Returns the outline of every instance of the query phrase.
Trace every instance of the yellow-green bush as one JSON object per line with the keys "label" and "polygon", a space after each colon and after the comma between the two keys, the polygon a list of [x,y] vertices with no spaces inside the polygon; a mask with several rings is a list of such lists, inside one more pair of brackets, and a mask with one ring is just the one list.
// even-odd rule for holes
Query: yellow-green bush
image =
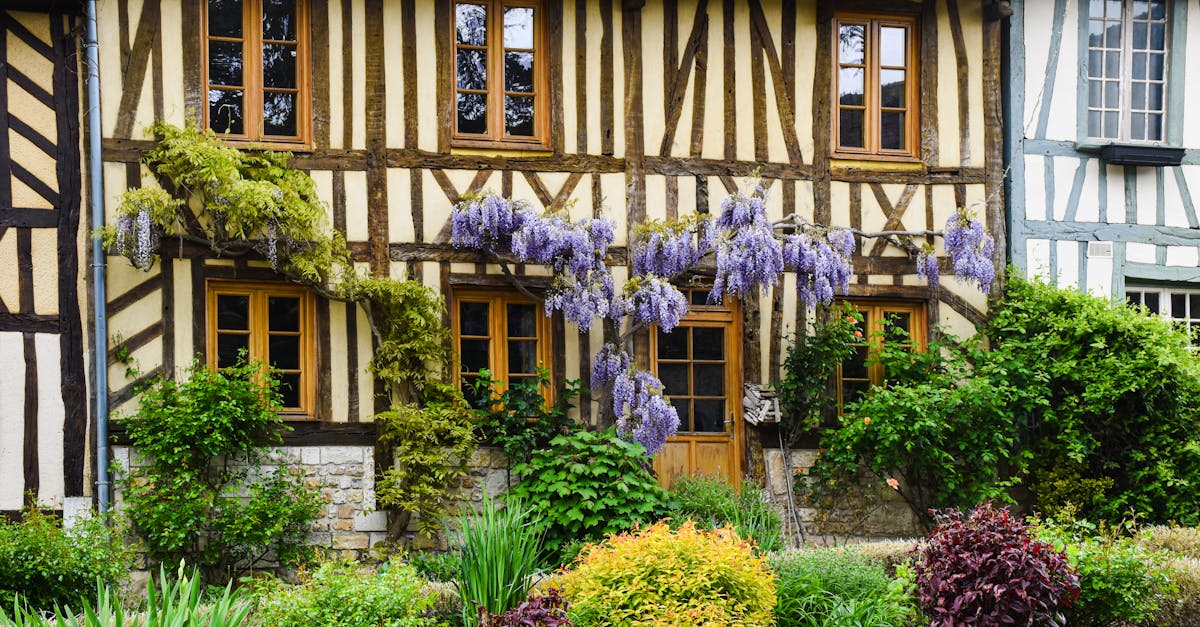
{"label": "yellow-green bush", "polygon": [[773,625],[772,610],[776,601],[774,576],[765,560],[755,555],[750,545],[729,526],[709,531],[697,529],[690,520],[674,531],[663,521],[643,530],[611,536],[602,543],[586,547],[571,569],[559,581],[563,594],[571,603],[570,614],[578,627],[619,625],[639,627],[678,626],[719,626],[752,627]]}

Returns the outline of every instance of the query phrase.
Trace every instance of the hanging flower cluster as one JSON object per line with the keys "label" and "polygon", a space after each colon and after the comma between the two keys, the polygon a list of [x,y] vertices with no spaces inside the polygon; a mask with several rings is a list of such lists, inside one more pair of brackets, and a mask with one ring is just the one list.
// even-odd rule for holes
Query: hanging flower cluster
{"label": "hanging flower cluster", "polygon": [[706,217],[694,219],[684,219],[668,225],[657,222],[640,225],[634,234],[636,242],[633,254],[633,275],[653,275],[670,279],[683,274],[696,267],[702,257],[708,253],[712,246],[711,235],[714,229],[712,220]]}
{"label": "hanging flower cluster", "polygon": [[801,299],[806,305],[827,304],[833,300],[835,292],[847,293],[852,275],[851,258],[855,249],[855,241],[853,233],[847,229],[835,228],[822,235],[816,232],[804,231],[788,236],[783,247],[783,260],[787,267],[797,273],[797,286]]}
{"label": "hanging flower cluster", "polygon": [[157,258],[160,242],[160,226],[155,222],[155,207],[165,202],[159,196],[167,197],[166,204],[173,207],[171,198],[162,190],[156,189],[145,193],[129,194],[129,202],[123,207],[116,220],[109,241],[115,252],[128,258],[133,266],[143,271],[149,271]]}
{"label": "hanging flower cluster", "polygon": [[456,246],[475,248],[489,248],[502,250],[508,248],[513,233],[522,227],[533,214],[520,201],[512,201],[495,194],[487,195],[468,199],[459,204],[452,217],[452,239]]}
{"label": "hanging flower cluster", "polygon": [[651,274],[634,277],[626,283],[626,296],[625,300],[628,313],[632,316],[635,322],[646,325],[657,324],[663,332],[668,333],[676,327],[687,311],[688,303],[682,292],[666,280]]}
{"label": "hanging flower cluster", "polygon": [[934,247],[928,244],[921,247],[916,260],[916,271],[918,276],[926,279],[930,287],[938,287],[940,279],[938,262]]}
{"label": "hanging flower cluster", "polygon": [[709,297],[710,302],[721,303],[724,294],[749,294],[757,290],[764,290],[776,284],[784,266],[782,247],[768,218],[765,203],[765,190],[758,186],[756,193],[748,196],[737,192],[725,199],[722,204],[722,212],[715,223],[721,231],[715,239],[715,248],[717,269],[712,290]]}
{"label": "hanging flower cluster", "polygon": [[640,443],[650,455],[656,454],[663,446],[668,438],[678,430],[680,423],[677,411],[663,395],[663,384],[652,374],[643,370],[625,370],[614,377],[612,385],[612,398],[614,414],[618,417],[616,426],[619,434]]}
{"label": "hanging flower cluster", "polygon": [[591,371],[591,388],[598,390],[602,388],[619,375],[628,371],[632,364],[632,360],[628,353],[613,343],[607,343],[594,355]]}
{"label": "hanging flower cluster", "polygon": [[992,259],[995,247],[994,239],[985,232],[983,224],[966,209],[960,209],[951,215],[946,222],[944,244],[953,264],[955,276],[962,281],[974,280],[983,294],[988,294],[995,277],[995,270]]}

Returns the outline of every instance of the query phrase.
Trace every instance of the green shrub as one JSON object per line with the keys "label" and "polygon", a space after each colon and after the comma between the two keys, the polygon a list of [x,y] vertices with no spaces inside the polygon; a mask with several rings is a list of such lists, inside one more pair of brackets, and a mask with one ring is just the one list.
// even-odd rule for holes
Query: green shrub
{"label": "green shrub", "polygon": [[407,563],[420,575],[427,580],[441,582],[452,582],[459,572],[462,559],[460,551],[454,550],[434,550],[432,551],[412,551],[403,557],[403,562]]}
{"label": "green shrub", "polygon": [[292,586],[273,580],[263,583],[256,591],[256,608],[253,616],[254,624],[266,627],[418,627],[435,625],[433,619],[424,616],[434,603],[434,594],[423,589],[423,581],[410,566],[395,564],[377,573],[372,573],[347,560],[324,562],[313,572],[301,571],[299,584]]}
{"label": "green shrub", "polygon": [[554,437],[571,432],[576,427],[568,415],[573,400],[579,396],[581,388],[579,380],[565,381],[555,397],[555,403],[548,407],[544,394],[552,385],[549,370],[539,369],[536,379],[506,384],[491,377],[491,372],[485,369],[475,379],[468,393],[478,416],[476,424],[479,442],[498,447],[503,451],[510,468],[517,463],[527,462],[534,451],[546,448]]}
{"label": "green shrub", "polygon": [[742,537],[753,540],[758,551],[764,553],[782,549],[786,543],[783,536],[782,518],[778,512],[764,497],[763,491],[746,484],[737,489],[724,480],[717,478],[685,476],[675,481],[670,492],[676,504],[671,514],[676,520],[691,519],[703,528],[718,528],[728,524],[734,527]]}
{"label": "green shrub", "polygon": [[1200,560],[1200,528],[1194,527],[1183,527],[1159,525],[1145,527],[1137,537],[1139,544],[1151,550],[1168,552],[1177,555]]}
{"label": "green shrub", "polygon": [[47,610],[58,604],[76,605],[82,599],[96,600],[97,581],[111,586],[126,578],[133,559],[122,538],[120,525],[109,526],[103,518],[80,519],[71,529],[63,529],[56,517],[32,508],[23,509],[21,522],[11,522],[0,516],[0,606],[11,606],[15,595],[21,595],[25,603],[37,610]]}
{"label": "green shrub", "polygon": [[612,428],[601,433],[582,431],[554,438],[549,449],[536,451],[528,463],[516,465],[513,471],[523,478],[509,492],[510,497],[521,499],[533,508],[534,518],[546,524],[545,547],[552,553],[557,553],[564,543],[574,539],[594,540],[631,528],[635,523],[656,520],[667,510],[668,496],[648,470],[649,460],[640,444],[631,443],[618,437]]}
{"label": "green shrub", "polygon": [[774,577],[765,558],[755,555],[750,544],[738,537],[732,529],[702,530],[689,521],[674,531],[663,521],[640,531],[611,536],[601,544],[588,547],[570,570],[556,582],[571,605],[569,614],[577,626],[630,626],[735,625],[746,627],[765,627],[773,624],[772,611],[776,601]]}
{"label": "green shrub", "polygon": [[1059,523],[1049,520],[1038,525],[1036,533],[1040,539],[1053,543],[1058,550],[1065,551],[1070,565],[1078,571],[1080,591],[1077,601],[1066,613],[1069,625],[1103,626],[1126,622],[1136,623],[1153,617],[1161,602],[1172,590],[1166,555],[1141,547],[1134,539],[1121,535],[1118,529],[1103,527],[1081,520]]}
{"label": "green shrub", "polygon": [[777,578],[776,626],[785,627],[877,627],[915,624],[918,615],[914,601],[909,591],[911,583],[903,579],[889,579],[882,563],[874,561],[854,549],[832,548],[782,552],[771,556],[770,561]]}
{"label": "green shrub", "polygon": [[533,514],[533,509],[518,498],[510,498],[501,508],[486,495],[481,504],[457,519],[461,533],[462,551],[456,580],[463,605],[463,623],[469,626],[478,624],[480,613],[484,610],[490,614],[503,614],[525,600],[533,583],[532,578],[541,563],[543,529]]}
{"label": "green shrub", "polygon": [[210,580],[228,581],[233,574],[248,569],[270,552],[284,563],[304,554],[309,526],[323,505],[317,491],[303,487],[300,475],[272,457],[267,445],[280,442],[279,397],[276,378],[262,377],[263,365],[239,360],[237,366],[216,370],[194,362],[185,381],[163,378],[155,380],[143,392],[137,414],[121,419],[136,452],[146,458],[148,465],[134,468],[120,481],[128,515],[154,561],[173,564],[182,559],[200,568]]}

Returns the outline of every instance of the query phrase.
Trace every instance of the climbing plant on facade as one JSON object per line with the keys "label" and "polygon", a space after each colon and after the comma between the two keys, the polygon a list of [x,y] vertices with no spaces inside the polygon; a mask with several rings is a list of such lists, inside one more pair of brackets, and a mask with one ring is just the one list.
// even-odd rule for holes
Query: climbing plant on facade
{"label": "climbing plant on facade", "polygon": [[[751,297],[776,285],[784,272],[795,272],[800,299],[809,307],[831,303],[836,293],[847,293],[852,273],[851,259],[855,248],[855,235],[884,238],[919,257],[918,272],[936,286],[939,267],[931,249],[919,249],[910,243],[915,235],[942,235],[942,231],[887,231],[872,233],[813,224],[796,215],[773,221],[768,217],[766,189],[756,184],[750,193],[737,192],[724,199],[719,216],[695,215],[668,221],[651,221],[630,228],[631,276],[618,291],[611,269],[616,262],[609,257],[616,225],[605,217],[574,220],[564,211],[539,212],[518,201],[491,194],[466,199],[457,206],[452,217],[452,242],[457,246],[477,250],[499,264],[519,289],[536,298],[507,267],[509,261],[550,266],[554,278],[542,299],[547,316],[557,311],[585,332],[598,320],[609,326],[616,343],[606,343],[592,359],[591,385],[611,410],[619,433],[642,444],[651,455],[680,427],[676,410],[663,395],[663,385],[653,374],[636,364],[630,353],[633,335],[654,325],[669,333],[688,311],[688,301],[674,284],[707,265],[714,275],[709,301],[719,304],[726,296]],[[989,291],[995,272],[990,260],[994,244],[979,221],[965,211],[957,211],[947,223],[945,247],[960,279],[975,280],[983,291]]]}

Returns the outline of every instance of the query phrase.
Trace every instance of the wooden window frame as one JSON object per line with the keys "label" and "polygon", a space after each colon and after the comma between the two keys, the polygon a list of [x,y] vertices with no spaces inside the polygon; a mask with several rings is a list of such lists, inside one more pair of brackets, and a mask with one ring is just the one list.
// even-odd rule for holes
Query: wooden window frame
{"label": "wooden window frame", "polygon": [[287,420],[311,421],[317,419],[315,406],[317,369],[315,349],[315,297],[310,290],[293,284],[257,281],[240,281],[221,279],[208,279],[205,286],[206,306],[206,327],[207,365],[213,368],[217,368],[217,296],[222,295],[244,295],[250,297],[249,314],[249,357],[265,362],[269,360],[267,313],[267,297],[276,296],[300,298],[300,363],[301,367],[300,388],[300,405],[296,407],[285,407],[278,413]]}
{"label": "wooden window frame", "polygon": [[[295,0],[297,26],[297,57],[296,120],[297,136],[269,136],[262,133],[264,127],[262,107],[266,89],[262,75],[262,54],[263,50],[262,21],[263,0],[243,0],[243,35],[242,41],[244,108],[244,133],[238,135],[218,132],[219,136],[228,143],[249,148],[302,151],[311,149],[311,51],[309,9],[309,0]],[[208,99],[209,85],[209,65],[208,0],[200,0],[202,115],[203,128],[208,129],[210,125]],[[231,38],[211,37],[219,41],[237,41]]]}
{"label": "wooden window frame", "polygon": [[[884,318],[887,313],[910,313],[910,323],[909,336],[919,352],[927,349],[927,307],[925,302],[917,301],[885,300],[876,301],[870,300],[849,299],[847,300],[864,318],[864,336],[861,343],[855,346],[865,345],[868,349],[868,362],[880,352]],[[844,393],[843,365],[838,363],[835,373],[835,383],[837,414],[841,415],[844,408]],[[867,364],[867,379],[872,387],[882,385],[886,379],[883,364]]]}
{"label": "wooden window frame", "polygon": [[[1161,80],[1150,79],[1148,72],[1144,79],[1134,81],[1132,74],[1132,59],[1135,52],[1148,52],[1150,48],[1135,50],[1133,46],[1133,1],[1122,0],[1120,64],[1120,72],[1117,78],[1119,97],[1117,108],[1113,109],[1104,106],[1104,84],[1113,80],[1105,76],[1093,77],[1090,65],[1091,52],[1096,49],[1103,56],[1107,51],[1116,50],[1104,47],[1093,48],[1090,41],[1090,28],[1093,21],[1117,21],[1106,16],[1092,16],[1089,9],[1081,5],[1080,11],[1088,11],[1084,26],[1089,29],[1083,54],[1082,67],[1084,90],[1079,96],[1083,101],[1082,109],[1084,118],[1080,122],[1083,135],[1088,141],[1143,145],[1161,145],[1168,144],[1169,101],[1171,86],[1170,66],[1173,31],[1173,0],[1165,0],[1164,18],[1160,20],[1137,20],[1149,23],[1161,21],[1164,25],[1164,46],[1161,52],[1163,59],[1163,75]],[[1144,115],[1157,114],[1162,115],[1159,139],[1132,139],[1132,118],[1135,113]],[[1115,110],[1118,114],[1118,132],[1116,137],[1104,137],[1103,114]],[[1132,87],[1135,81],[1147,85],[1144,109],[1134,110],[1132,100]],[[1162,110],[1149,110],[1149,84],[1162,84]],[[1092,107],[1090,99],[1091,84],[1097,80],[1101,86],[1101,107]],[[1091,135],[1089,120],[1092,111],[1101,112],[1100,135]],[[1150,42],[1150,35],[1147,31],[1147,46]],[[1144,129],[1148,121],[1143,119]]]}
{"label": "wooden window frame", "polygon": [[[835,158],[886,161],[916,162],[920,160],[920,20],[916,15],[849,12],[837,12],[832,20],[832,66],[830,84],[830,92],[832,111],[831,156]],[[882,110],[879,85],[881,66],[878,51],[879,28],[885,26],[898,26],[907,29],[906,89],[905,126],[904,131],[906,150],[884,149],[880,147],[881,138],[880,121]],[[864,44],[864,142],[866,146],[862,148],[840,146],[840,104],[838,96],[841,66],[839,44],[840,28],[844,25],[866,25],[867,38]]]}
{"label": "wooden window frame", "polygon": [[[548,49],[545,4],[543,0],[442,0],[450,3],[450,59],[447,79],[450,102],[444,109],[449,114],[444,123],[449,125],[451,147],[546,151],[551,149],[550,125]],[[504,64],[503,36],[491,37],[491,33],[503,33],[503,8],[534,8],[534,90],[532,94],[534,102],[534,135],[530,137],[507,136],[503,103],[506,93],[503,88]],[[473,4],[486,7],[489,41],[485,47],[487,51],[487,79],[488,135],[460,133],[457,128],[457,96],[459,92],[457,77],[457,55],[460,48],[457,38],[457,17],[455,9],[458,4]],[[479,49],[477,45],[467,49]]]}
{"label": "wooden window frame", "polygon": [[[450,300],[452,339],[454,351],[453,366],[455,385],[461,386],[463,377],[461,368],[460,349],[462,338],[460,304],[464,302],[473,303],[486,303],[489,308],[489,336],[467,336],[467,338],[489,339],[489,369],[494,379],[504,387],[510,383],[508,370],[507,321],[507,304],[535,305],[538,309],[536,318],[537,356],[540,367],[548,369],[552,383],[555,375],[553,368],[553,340],[551,318],[542,314],[540,303],[517,292],[505,290],[478,288],[458,288],[451,291]],[[552,384],[542,391],[548,405],[554,403],[556,391]]]}

